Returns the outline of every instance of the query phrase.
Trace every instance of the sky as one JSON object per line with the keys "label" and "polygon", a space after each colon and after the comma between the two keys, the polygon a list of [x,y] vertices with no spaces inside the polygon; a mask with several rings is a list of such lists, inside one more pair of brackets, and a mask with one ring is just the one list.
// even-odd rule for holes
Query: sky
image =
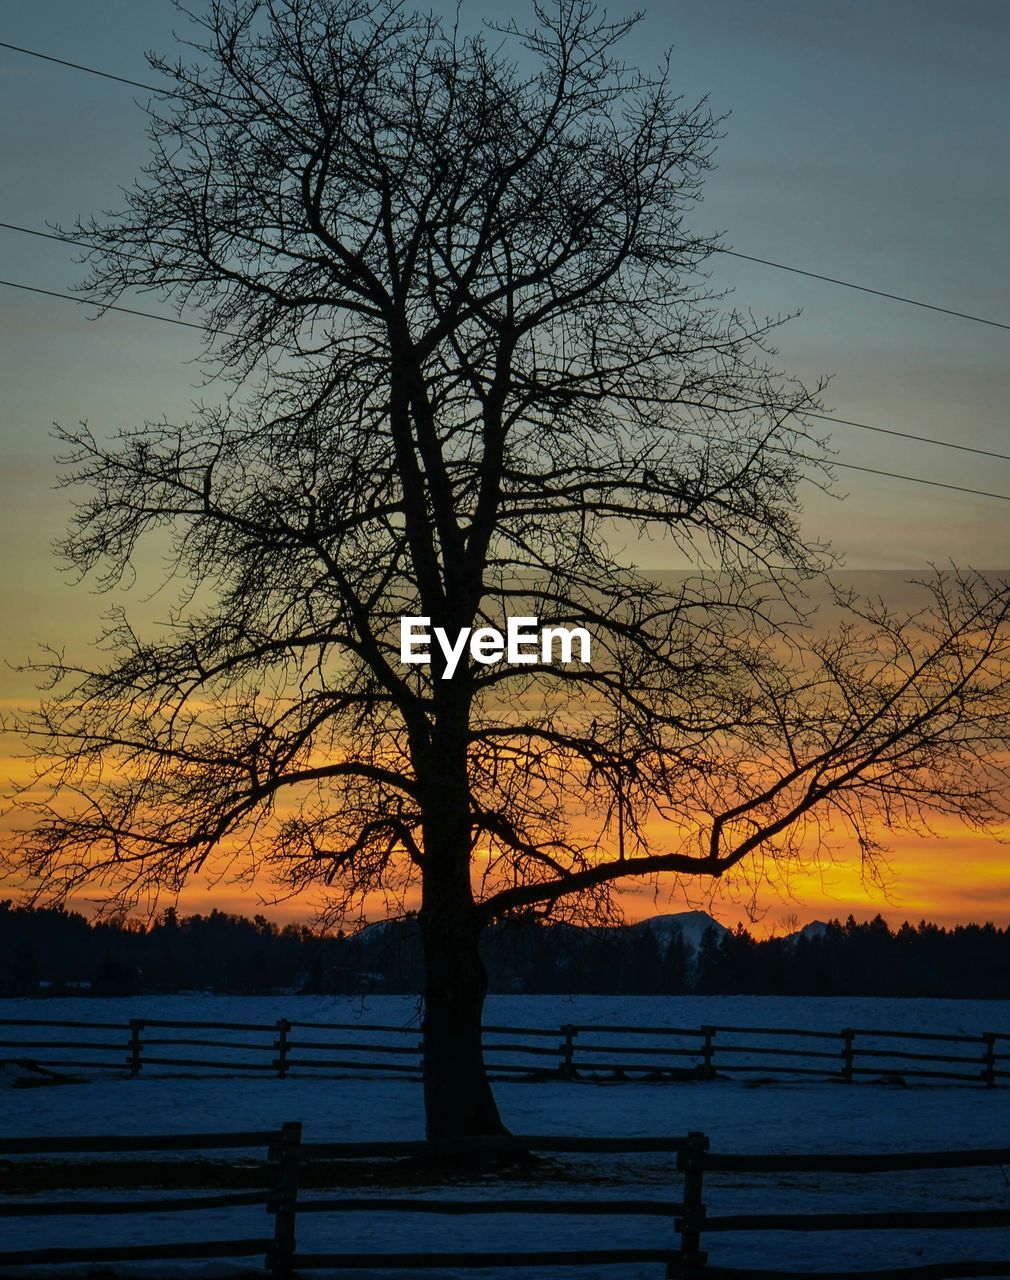
{"label": "sky", "polygon": [[[1010,324],[1010,281],[1006,235],[1010,189],[1008,48],[1010,7],[998,0],[667,0],[651,4],[626,45],[627,59],[648,69],[671,47],[673,81],[689,102],[706,94],[725,131],[695,224],[738,251]],[[25,661],[40,642],[85,646],[109,602],[61,575],[51,547],[66,525],[69,498],[56,488],[50,425],[89,420],[102,434],[186,409],[201,394],[195,331],[112,313],[94,322],[89,308],[0,286],[0,433],[4,462],[0,479],[0,656],[7,665]],[[733,291],[732,302],[762,315],[801,313],[778,332],[779,365],[807,382],[830,375],[825,405],[834,416],[1007,454],[1010,333],[723,255],[712,260],[713,284]],[[112,206],[146,156],[141,94],[121,84],[0,48],[0,221],[40,229]],[[830,539],[847,569],[901,577],[930,565],[950,563],[1000,571],[1010,566],[1010,502],[839,468],[836,496],[805,493],[803,523],[810,536]],[[942,840],[898,842],[888,895],[868,894],[850,865],[792,886],[793,899],[766,893],[759,903],[765,928],[794,913],[802,920],[843,913],[1010,921],[1010,870],[1005,849],[990,839],[951,832]],[[171,52],[184,21],[168,0],[42,0],[5,7],[0,15],[0,40],[139,80],[151,80],[144,51]],[[1010,496],[1010,463],[838,425],[830,434],[837,461]],[[79,276],[71,251],[63,245],[0,229],[0,279],[65,293]],[[253,911],[259,900],[230,887],[195,885],[185,901]],[[31,682],[6,667],[0,670],[0,707],[31,698]],[[637,893],[625,899],[630,916],[683,908],[683,900]],[[492,14],[494,5],[462,0],[464,23]],[[158,298],[137,298],[141,309],[165,311]],[[732,921],[741,909],[722,904],[721,917]],[[303,912],[298,902],[277,915]]]}

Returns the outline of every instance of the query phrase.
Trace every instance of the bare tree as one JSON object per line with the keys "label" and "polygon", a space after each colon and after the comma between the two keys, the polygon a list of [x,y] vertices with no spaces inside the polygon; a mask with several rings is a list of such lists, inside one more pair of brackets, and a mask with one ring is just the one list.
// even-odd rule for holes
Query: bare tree
{"label": "bare tree", "polygon": [[[97,671],[51,662],[53,693],[30,724],[42,775],[26,798],[39,809],[10,860],[42,893],[62,895],[99,883],[120,900],[176,891],[223,848],[290,885],[323,884],[334,918],[378,890],[401,902],[418,893],[424,953],[425,1105],[433,1137],[501,1129],[480,1052],[484,981],[477,941],[488,921],[522,909],[607,911],[611,886],[631,876],[719,877],[746,858],[809,858],[821,824],[844,823],[872,861],[877,823],[918,825],[938,810],[985,823],[1000,803],[992,753],[1005,743],[1007,588],[978,579],[936,578],[934,607],[905,621],[871,609],[818,640],[791,602],[795,584],[824,567],[821,548],[805,544],[796,519],[798,483],[825,482],[824,451],[803,424],[814,395],[768,367],[768,326],[725,308],[699,271],[715,245],[687,223],[717,131],[708,109],[679,101],[664,70],[648,79],[617,59],[630,21],[608,22],[585,0],[536,4],[530,31],[509,24],[473,38],[383,0],[212,0],[184,61],[153,63],[171,78],[171,91],[149,108],[153,158],[119,213],[78,228],[92,246],[90,292],[153,289],[207,316],[208,358],[236,387],[226,405],[180,425],[152,422],[107,444],[86,428],[64,433],[68,482],[86,489],[63,551],[103,586],[121,582],[154,532],[186,591],[165,638],[152,643],[117,616],[103,639],[110,656]],[[452,677],[437,645],[428,667],[400,663],[400,618],[421,615],[450,636],[520,615],[586,629],[593,642],[590,662],[485,663],[465,652]],[[631,567],[634,539],[660,538],[701,571],[664,582]]]}

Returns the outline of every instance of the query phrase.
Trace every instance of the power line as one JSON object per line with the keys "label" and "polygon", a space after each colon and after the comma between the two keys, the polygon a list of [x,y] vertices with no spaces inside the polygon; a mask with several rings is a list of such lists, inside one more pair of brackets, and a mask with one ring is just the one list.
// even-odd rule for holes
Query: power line
{"label": "power line", "polygon": [[200,330],[213,336],[226,336],[239,338],[243,335],[223,330],[208,330],[206,326],[200,323],[103,302],[97,299],[81,298],[68,294],[38,287],[0,279],[0,286],[69,301],[82,305],[93,305],[104,311],[113,311]]}
{"label": "power line", "polygon": [[[842,279],[723,247],[715,247],[715,252],[868,294],[884,298],[944,315],[1010,331],[1010,323],[979,316]],[[0,41],[0,47],[62,66],[74,69],[166,96],[179,96],[176,90],[153,86],[85,65]]]}
{"label": "power line", "polygon": [[1010,462],[1010,455],[958,443],[839,417],[804,407],[771,404],[758,401],[743,401],[735,400],[728,406],[695,402],[688,402],[699,408],[715,410],[741,408],[764,409],[770,412],[778,411],[794,415],[812,418],[829,423],[848,426],[870,432],[892,436],[934,446]]}
{"label": "power line", "polygon": [[174,91],[164,88],[160,88],[81,64],[29,49],[0,41],[0,47],[52,63],[84,72],[158,94],[166,94],[170,96],[176,96]]}
{"label": "power line", "polygon": [[53,232],[48,232],[15,224],[0,221],[0,228],[37,237],[75,245],[87,248],[96,247],[76,238]]}
{"label": "power line", "polygon": [[[936,487],[963,493],[1010,502],[1010,496],[939,481],[897,473],[875,468],[843,462],[832,458],[826,458],[823,464],[829,467],[836,467],[932,487]],[[793,455],[814,463],[820,460],[805,455]],[[776,450],[778,451],[789,452],[788,450]]]}
{"label": "power line", "polygon": [[864,430],[897,437],[948,449],[969,453],[1004,461],[1010,461],[1010,455],[975,447],[878,426],[807,410],[800,411],[806,416],[832,423],[854,427]]}
{"label": "power line", "polygon": [[[805,454],[783,446],[765,443],[764,447],[769,451],[782,453],[799,461],[805,461],[819,467],[840,468],[911,483],[950,490],[966,494],[1010,502],[1010,495],[981,490],[948,482],[938,481],[932,479],[891,472],[883,469],[845,462],[832,457],[819,458]],[[720,443],[718,437],[687,427],[687,433],[713,443]]]}
{"label": "power line", "polygon": [[[799,459],[815,463],[825,462],[829,466],[842,468],[906,482],[945,489],[970,495],[1010,502],[1010,496],[953,484],[845,462],[835,459],[820,460],[803,454],[791,454]],[[0,279],[0,286],[16,289],[81,304],[96,306],[100,308],[173,324],[208,331],[199,323],[106,303],[93,299],[81,298],[55,291]],[[209,331],[215,336],[242,337],[230,331]],[[792,451],[776,446],[767,446],[775,451],[792,453]],[[926,439],[918,437],[910,437],[914,439]],[[991,455],[998,458],[1004,455]]]}
{"label": "power line", "polygon": [[[802,412],[803,416],[875,433],[887,435],[929,445],[1010,462],[1010,455],[967,445],[834,416],[809,409],[794,410],[790,412]],[[97,247],[77,238],[58,233],[45,231],[0,221],[0,228],[24,234],[88,248]],[[787,406],[766,405],[759,402],[736,401],[736,406],[743,408],[787,409]],[[137,313],[159,319],[172,319],[164,316],[154,316],[150,313]],[[219,331],[228,336],[238,337],[240,335]],[[188,323],[174,319],[172,323]],[[698,407],[707,408],[716,406],[699,405]],[[18,286],[26,289],[30,286]]]}
{"label": "power line", "polygon": [[1010,331],[1010,323],[1003,322],[960,311],[848,281],[722,247],[716,247],[715,252],[785,271],[861,292],[885,298],[943,314]]}

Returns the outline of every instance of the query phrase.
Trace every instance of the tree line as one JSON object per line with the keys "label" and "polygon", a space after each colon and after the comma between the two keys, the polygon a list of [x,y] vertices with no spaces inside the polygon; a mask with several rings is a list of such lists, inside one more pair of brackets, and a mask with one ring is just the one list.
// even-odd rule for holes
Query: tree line
{"label": "tree line", "polygon": [[[866,922],[832,920],[815,932],[759,939],[741,926],[732,932],[713,925],[694,949],[676,929],[661,937],[646,924],[587,928],[522,916],[502,923],[484,938],[483,957],[491,992],[522,994],[612,994],[645,995],[710,994],[1010,998],[1010,931],[988,923],[947,927],[923,921],[893,929],[879,916]],[[0,995],[7,997],[73,993],[114,996],[202,990],[225,993],[417,994],[423,982],[422,944],[416,918],[392,921],[354,933],[319,934],[305,925],[278,926],[261,915],[250,918],[221,911],[183,916],[170,907],[149,923],[126,917],[93,920],[68,909],[27,907],[0,901]]]}

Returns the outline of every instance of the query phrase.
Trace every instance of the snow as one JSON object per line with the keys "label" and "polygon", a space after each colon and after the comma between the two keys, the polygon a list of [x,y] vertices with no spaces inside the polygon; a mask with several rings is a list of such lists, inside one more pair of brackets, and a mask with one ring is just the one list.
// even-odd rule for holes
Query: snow
{"label": "snow", "polygon": [[[846,1026],[978,1035],[987,1030],[1010,1034],[1010,1000],[897,999],[862,997],[803,997],[690,995],[674,996],[557,996],[491,995],[485,1006],[485,1023],[558,1029],[562,1024],[697,1027],[705,1024],[789,1027],[836,1031]],[[203,993],[185,993],[177,995],[122,998],[57,997],[8,999],[0,1002],[0,1014],[5,1019],[57,1019],[125,1024],[132,1018],[226,1021],[272,1024],[282,1017],[297,1021],[378,1024],[407,1028],[419,1026],[419,1001],[411,996],[222,996]],[[13,1028],[4,1027],[3,1040],[13,1039]]]}
{"label": "snow", "polygon": [[[1010,1089],[918,1083],[903,1088],[865,1081],[849,1086],[825,1081],[749,1083],[733,1080],[662,1082],[501,1082],[495,1088],[505,1122],[516,1132],[642,1136],[703,1130],[718,1152],[878,1151],[1010,1146]],[[83,1081],[54,1088],[0,1088],[0,1127],[6,1135],[132,1134],[277,1128],[284,1120],[302,1119],[305,1142],[422,1137],[421,1085],[409,1079],[235,1077],[227,1074],[122,1077],[95,1073]],[[834,1030],[848,1026],[970,1034],[1010,1030],[1010,1004],[1003,1002],[719,998],[499,997],[488,1001],[487,1021],[517,1026],[726,1024]],[[571,1247],[663,1247],[673,1239],[673,1221],[661,1218],[533,1217],[442,1218],[431,1215],[318,1213],[299,1217],[298,1244],[303,1251]],[[707,1175],[705,1199],[711,1213],[1010,1207],[1010,1187],[1002,1169],[869,1175]],[[712,1234],[703,1241],[713,1264],[815,1270],[899,1266],[959,1257],[1010,1257],[1010,1231]],[[282,1016],[301,1020],[413,1025],[417,1002],[404,998],[248,997],[193,996],[130,1000],[21,1000],[4,1002],[3,1016],[127,1021],[129,1017],[196,1018],[269,1023]],[[469,1186],[391,1189],[392,1195],[589,1198],[608,1195],[676,1200],[681,1186],[672,1156],[559,1156],[550,1166],[566,1175],[564,1183],[524,1175],[501,1182],[475,1178]],[[48,1243],[224,1238],[270,1234],[270,1220],[256,1207],[136,1218],[4,1219],[4,1249]],[[662,1265],[572,1270],[581,1277],[661,1277]],[[464,1274],[500,1277],[509,1273],[483,1271]]]}

